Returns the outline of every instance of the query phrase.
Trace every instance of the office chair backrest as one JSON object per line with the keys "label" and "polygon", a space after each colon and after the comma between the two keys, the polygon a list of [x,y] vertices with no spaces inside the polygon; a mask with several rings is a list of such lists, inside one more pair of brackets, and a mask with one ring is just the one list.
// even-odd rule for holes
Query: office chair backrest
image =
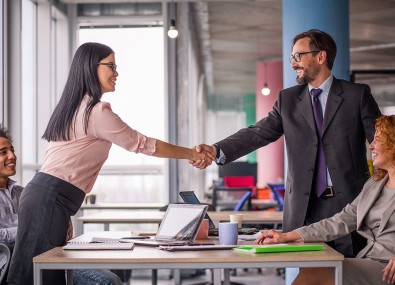
{"label": "office chair backrest", "polygon": [[255,183],[254,176],[225,176],[224,179],[224,186],[227,187],[254,187],[255,185]]}
{"label": "office chair backrest", "polygon": [[279,211],[283,211],[284,204],[284,200],[285,192],[284,184],[274,184],[268,183],[268,185],[272,192],[278,204],[278,209]]}
{"label": "office chair backrest", "polygon": [[0,274],[0,284],[5,284],[5,279],[10,261],[11,257],[11,253],[9,248],[6,244],[0,243],[0,267],[5,262],[4,268],[3,269]]}
{"label": "office chair backrest", "polygon": [[246,202],[249,201],[251,196],[252,196],[252,192],[248,191],[250,192],[246,192],[239,201],[234,208],[234,211],[239,211],[243,210],[243,208]]}

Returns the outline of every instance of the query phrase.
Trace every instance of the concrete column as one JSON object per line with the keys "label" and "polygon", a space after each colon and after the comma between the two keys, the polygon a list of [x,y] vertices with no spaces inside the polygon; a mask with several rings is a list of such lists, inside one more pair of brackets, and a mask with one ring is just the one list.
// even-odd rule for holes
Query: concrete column
{"label": "concrete column", "polygon": [[284,75],[284,88],[295,85],[295,73],[290,67],[289,59],[292,49],[292,40],[294,36],[304,31],[311,29],[318,29],[326,32],[334,38],[338,48],[336,58],[332,72],[335,77],[342,79],[349,80],[350,76],[349,67],[350,69],[349,50],[349,4],[347,0],[334,0],[330,1],[324,0],[301,0],[297,1],[291,0],[283,0],[283,53]]}
{"label": "concrete column", "polygon": [[[284,78],[284,88],[292,86],[296,84],[295,80],[296,76],[295,72],[290,67],[289,59],[292,49],[292,40],[295,35],[310,29],[318,29],[326,32],[333,37],[337,45],[337,54],[332,71],[332,73],[336,78],[349,80],[350,76],[349,67],[350,69],[349,50],[349,0],[334,0],[330,1],[324,0],[301,0],[297,1],[291,0],[283,0],[283,56]],[[286,284],[291,284],[297,274],[297,269],[286,269]],[[287,159],[285,156],[285,175],[286,177]]]}

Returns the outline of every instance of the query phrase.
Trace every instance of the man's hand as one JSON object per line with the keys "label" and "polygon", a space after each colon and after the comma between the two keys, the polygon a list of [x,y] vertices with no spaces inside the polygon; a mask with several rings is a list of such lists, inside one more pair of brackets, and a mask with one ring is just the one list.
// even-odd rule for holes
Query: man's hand
{"label": "man's hand", "polygon": [[211,165],[212,161],[215,160],[217,154],[215,146],[211,145],[201,144],[195,147],[196,152],[203,154],[205,154],[207,157],[204,159],[193,160],[189,160],[189,163],[193,166],[199,169],[204,169],[208,166]]}
{"label": "man's hand", "polygon": [[386,267],[382,270],[383,276],[383,281],[388,283],[391,284],[395,283],[395,257],[393,257],[389,262]]}

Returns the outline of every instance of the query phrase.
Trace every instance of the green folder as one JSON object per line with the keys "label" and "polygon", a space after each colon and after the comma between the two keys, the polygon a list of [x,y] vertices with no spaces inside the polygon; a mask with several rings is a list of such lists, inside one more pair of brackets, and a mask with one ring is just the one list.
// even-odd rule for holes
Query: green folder
{"label": "green folder", "polygon": [[232,249],[241,252],[262,253],[286,252],[309,251],[322,251],[324,248],[324,246],[320,244],[272,244],[270,245],[253,245],[239,246]]}

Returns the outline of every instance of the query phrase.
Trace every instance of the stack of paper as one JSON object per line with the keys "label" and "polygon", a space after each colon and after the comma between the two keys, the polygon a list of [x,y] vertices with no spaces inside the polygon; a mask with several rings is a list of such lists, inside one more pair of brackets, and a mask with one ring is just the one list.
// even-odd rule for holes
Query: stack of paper
{"label": "stack of paper", "polygon": [[134,244],[133,240],[123,239],[100,238],[93,237],[91,241],[76,241],[70,240],[67,245],[62,248],[65,250],[112,250],[116,249],[131,250],[134,248]]}

